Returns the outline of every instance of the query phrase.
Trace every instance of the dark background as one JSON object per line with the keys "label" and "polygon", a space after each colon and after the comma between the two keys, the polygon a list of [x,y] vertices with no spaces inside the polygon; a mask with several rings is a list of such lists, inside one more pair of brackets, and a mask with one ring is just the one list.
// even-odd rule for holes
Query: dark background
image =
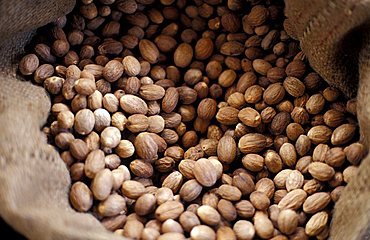
{"label": "dark background", "polygon": [[18,233],[13,229],[1,218],[0,219],[0,239],[7,240],[27,240],[23,236]]}

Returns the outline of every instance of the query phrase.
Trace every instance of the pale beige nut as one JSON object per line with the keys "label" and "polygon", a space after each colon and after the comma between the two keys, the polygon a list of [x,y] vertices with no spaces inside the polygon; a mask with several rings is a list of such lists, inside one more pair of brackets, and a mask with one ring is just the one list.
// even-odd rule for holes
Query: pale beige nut
{"label": "pale beige nut", "polygon": [[310,129],[307,134],[307,135],[310,139],[312,143],[316,144],[325,143],[329,141],[332,136],[332,130],[329,128],[323,125],[318,125],[320,126],[315,126]]}
{"label": "pale beige nut", "polygon": [[286,166],[292,167],[296,164],[297,158],[297,156],[294,145],[290,143],[285,143],[280,147],[279,154],[284,164],[288,165]]}
{"label": "pale beige nut", "polygon": [[196,214],[188,210],[180,214],[179,221],[183,228],[185,232],[190,232],[195,226],[200,225],[200,221]]}
{"label": "pale beige nut", "polygon": [[132,172],[134,174],[139,177],[146,178],[151,178],[154,172],[153,166],[150,163],[146,162],[145,161],[140,159],[135,159],[137,160],[133,160],[130,164],[130,169]]}
{"label": "pale beige nut", "polygon": [[82,182],[76,182],[72,185],[71,190],[69,196],[70,201],[73,207],[77,210],[82,212],[86,212],[92,207],[93,203],[93,196],[91,190]]}
{"label": "pale beige nut", "polygon": [[328,221],[329,216],[328,215],[326,212],[322,211],[315,214],[308,220],[305,227],[305,231],[307,235],[311,236],[315,236],[319,234],[320,234],[320,232],[324,230]]}
{"label": "pale beige nut", "polygon": [[111,122],[112,126],[116,127],[117,128],[121,131],[123,131],[125,128],[126,122],[127,124],[127,119],[125,115],[121,112],[115,112],[111,117]]}
{"label": "pale beige nut", "polygon": [[238,216],[245,218],[249,218],[253,216],[255,212],[255,209],[253,205],[247,200],[242,200],[235,204],[235,205],[237,212]]}
{"label": "pale beige nut", "polygon": [[167,232],[169,233],[165,233],[157,238],[157,240],[168,240],[175,239],[184,240],[186,239],[184,235],[182,233],[172,232]]}
{"label": "pale beige nut", "polygon": [[257,191],[261,192],[264,194],[270,199],[272,199],[274,195],[275,190],[275,186],[274,181],[269,178],[265,177],[261,177],[263,178],[259,179],[255,185],[256,192]]}
{"label": "pale beige nut", "polygon": [[196,161],[184,159],[185,160],[180,161],[178,168],[182,175],[186,178],[190,179],[195,178],[193,171]]}
{"label": "pale beige nut", "polygon": [[233,229],[235,234],[238,239],[247,240],[252,240],[255,236],[256,231],[254,226],[250,221],[244,220],[239,220],[234,224]]}
{"label": "pale beige nut", "polygon": [[167,201],[172,200],[173,200],[174,196],[172,190],[170,188],[164,187],[160,187],[155,194],[157,204],[160,205]]}
{"label": "pale beige nut", "polygon": [[334,145],[340,145],[348,143],[354,136],[356,132],[357,127],[353,124],[343,124],[336,128],[331,136],[331,143]]}
{"label": "pale beige nut", "polygon": [[221,108],[220,108],[216,115],[216,118],[219,123],[227,125],[234,125],[234,124],[238,123],[238,116],[239,110],[235,108],[226,106]]}
{"label": "pale beige nut", "polygon": [[197,210],[197,214],[201,221],[210,226],[215,226],[219,224],[221,220],[221,216],[218,211],[214,208],[208,205],[201,205]]}
{"label": "pale beige nut", "polygon": [[295,189],[290,192],[282,199],[281,200],[278,205],[279,209],[289,209],[296,210],[300,208],[303,204],[307,197],[307,193],[304,190],[300,189]]}
{"label": "pale beige nut", "polygon": [[215,240],[216,238],[216,234],[213,229],[208,226],[204,225],[198,225],[193,228],[190,233],[191,239],[198,240]]}
{"label": "pale beige nut", "polygon": [[238,146],[240,151],[243,153],[257,153],[263,150],[266,146],[266,138],[264,135],[256,133],[250,133],[248,134],[247,134],[240,139],[239,140]]}
{"label": "pale beige nut", "polygon": [[320,181],[328,181],[333,178],[333,177],[335,173],[334,169],[332,167],[325,163],[318,162],[314,162],[310,164],[308,168],[308,172],[316,179]]}
{"label": "pale beige nut", "polygon": [[201,193],[203,189],[202,185],[197,182],[197,180],[193,179],[191,179],[183,184],[179,192],[180,196],[184,201],[189,202],[190,202],[196,199]]}
{"label": "pale beige nut", "polygon": [[265,238],[270,238],[273,236],[274,228],[274,227],[271,221],[265,213],[260,211],[257,211],[253,217],[255,230],[257,235],[262,238],[267,239]]}
{"label": "pale beige nut", "polygon": [[122,194],[127,197],[132,199],[136,199],[140,197],[142,195],[146,193],[146,192],[145,188],[143,184],[137,181],[132,180],[128,180],[123,182],[121,190],[122,190]]}
{"label": "pale beige nut", "polygon": [[127,220],[123,228],[123,236],[130,238],[134,238],[139,239],[141,235],[144,228],[144,227],[143,223],[138,220],[134,219],[129,219],[131,220]]}
{"label": "pale beige nut", "polygon": [[183,181],[183,176],[180,172],[176,171],[175,171],[170,174],[163,180],[162,187],[166,187],[169,188],[175,193],[179,190],[182,185]]}
{"label": "pale beige nut", "polygon": [[81,78],[76,81],[74,87],[77,93],[83,95],[90,95],[94,93],[96,89],[96,85],[94,80],[87,78]]}
{"label": "pale beige nut", "polygon": [[217,179],[220,179],[223,173],[224,168],[222,163],[219,161],[217,157],[213,156],[214,157],[209,157],[208,159],[215,168],[216,169],[216,173]]}
{"label": "pale beige nut", "polygon": [[110,126],[111,122],[111,118],[110,114],[107,110],[102,108],[99,108],[94,111],[95,121],[94,129],[99,132],[100,132],[105,128]]}
{"label": "pale beige nut", "polygon": [[76,132],[82,135],[86,135],[90,133],[93,129],[95,124],[95,117],[92,111],[88,109],[83,109],[79,111],[78,111],[75,116],[74,128]]}
{"label": "pale beige nut", "polygon": [[270,203],[270,200],[265,193],[257,191],[255,191],[251,193],[249,198],[254,207],[258,210],[265,210],[269,207]]}
{"label": "pale beige nut", "polygon": [[259,113],[255,109],[248,107],[241,109],[238,114],[238,116],[239,120],[247,126],[252,127],[256,127],[261,124],[261,117]]}
{"label": "pale beige nut", "polygon": [[152,194],[147,193],[140,196],[137,200],[135,204],[135,213],[139,215],[140,216],[144,216],[149,214],[154,211],[154,210],[156,206],[156,197]]}
{"label": "pale beige nut", "polygon": [[158,153],[158,146],[154,139],[153,140],[152,136],[147,133],[140,133],[135,139],[134,144],[136,152],[140,158],[141,158],[145,160],[153,160],[157,158],[158,158],[157,151]]}
{"label": "pale beige nut", "polygon": [[350,166],[345,169],[344,168],[343,175],[343,180],[347,183],[349,183],[352,179],[356,178],[354,177],[358,174],[359,168],[356,166]]}
{"label": "pale beige nut", "polygon": [[217,207],[217,209],[221,216],[226,220],[231,222],[235,220],[237,217],[237,212],[235,207],[232,202],[224,199],[222,199],[218,202]]}
{"label": "pale beige nut", "polygon": [[303,211],[309,214],[312,214],[322,210],[330,203],[331,199],[330,194],[325,192],[319,192],[313,194],[306,199],[303,205]]}
{"label": "pale beige nut", "polygon": [[276,187],[281,189],[286,187],[286,180],[292,171],[291,169],[283,169],[282,171],[278,172],[275,176],[273,180],[274,182]]}
{"label": "pale beige nut", "polygon": [[114,148],[118,146],[120,142],[121,138],[121,133],[118,128],[114,127],[108,127],[104,129],[101,134],[101,138],[100,138],[102,146],[109,148]]}
{"label": "pale beige nut", "polygon": [[117,155],[121,157],[122,158],[127,158],[132,156],[135,152],[135,148],[133,144],[128,140],[121,140],[115,149]]}
{"label": "pale beige nut", "polygon": [[154,101],[162,99],[165,95],[165,93],[166,93],[164,88],[158,85],[152,84],[148,84],[140,87],[139,93],[142,98],[148,101]]}
{"label": "pale beige nut", "polygon": [[[216,236],[217,239],[225,239],[236,240],[237,238],[237,237],[234,231],[231,227],[225,226],[221,226],[221,227],[217,229]],[[242,239],[243,239],[241,235],[239,238]]]}
{"label": "pale beige nut", "polygon": [[181,225],[176,221],[172,219],[166,219],[168,220],[164,221],[161,227],[162,233],[166,234],[167,233],[179,233],[183,234],[184,232]]}
{"label": "pale beige nut", "polygon": [[120,195],[115,193],[116,194],[111,194],[108,198],[101,202],[99,204],[97,208],[98,212],[101,216],[108,217],[110,217],[115,216],[119,214],[123,214],[127,212],[126,203],[126,202],[125,198]]}
{"label": "pale beige nut", "polygon": [[124,72],[130,76],[135,76],[139,74],[141,69],[141,67],[140,63],[135,57],[131,56],[126,56],[122,61],[123,69],[124,67]]}
{"label": "pale beige nut", "polygon": [[293,170],[288,176],[286,180],[286,188],[288,192],[295,189],[301,189],[304,183],[304,177],[301,172],[300,172],[297,170]]}
{"label": "pale beige nut", "polygon": [[155,218],[162,222],[168,219],[175,219],[179,217],[184,210],[184,208],[183,204],[177,201],[174,201],[170,200],[160,205],[155,211]]}
{"label": "pale beige nut", "polygon": [[91,184],[91,190],[94,196],[97,200],[105,200],[109,196],[111,191],[113,187],[113,177],[112,172],[108,169],[103,169],[96,174]]}
{"label": "pale beige nut", "polygon": [[215,166],[207,159],[203,158],[198,160],[197,160],[194,166],[193,173],[198,182],[204,186],[207,187],[213,186],[216,183],[217,179],[217,172]]}
{"label": "pale beige nut", "polygon": [[264,166],[264,158],[258,154],[257,154],[249,153],[251,154],[246,154],[242,159],[243,166],[248,170],[255,172],[258,172],[262,170]]}
{"label": "pale beige nut", "polygon": [[145,101],[138,97],[133,95],[128,94],[123,96],[122,96],[120,100],[120,105],[124,111],[130,114],[143,114],[145,115],[148,111],[148,106]]}
{"label": "pale beige nut", "polygon": [[294,211],[290,209],[285,209],[280,212],[278,218],[278,224],[279,230],[283,233],[288,234],[288,235],[293,233],[296,229],[298,225],[298,214]]}
{"label": "pale beige nut", "polygon": [[104,169],[105,165],[104,156],[104,152],[101,150],[97,149],[89,153],[85,161],[85,166],[84,171],[86,176],[92,179],[100,170]]}
{"label": "pale beige nut", "polygon": [[217,193],[221,197],[227,200],[232,201],[236,201],[240,200],[240,199],[242,195],[241,191],[236,187],[225,184],[223,184],[218,188]]}
{"label": "pale beige nut", "polygon": [[159,236],[160,238],[160,233],[157,229],[145,227],[142,232],[141,235],[141,239],[146,240],[153,240],[158,239]]}

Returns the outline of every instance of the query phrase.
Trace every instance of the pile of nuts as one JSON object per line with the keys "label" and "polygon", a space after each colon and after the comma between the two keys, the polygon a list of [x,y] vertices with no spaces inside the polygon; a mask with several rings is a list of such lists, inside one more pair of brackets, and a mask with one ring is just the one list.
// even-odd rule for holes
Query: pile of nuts
{"label": "pile of nuts", "polygon": [[345,101],[338,90],[328,86],[309,66],[297,42],[291,39],[283,29],[284,6],[282,1],[255,0],[80,0],[72,13],[43,28],[35,38],[32,53],[24,56],[19,65],[20,73],[48,91],[52,101],[50,120],[44,129],[52,145],[56,146],[71,175],[70,203],[76,211],[92,213],[108,229],[126,237],[148,240],[184,239],[201,240],[224,239],[290,239],[327,238],[334,205],[345,186],[357,172],[357,167],[366,153],[365,147],[360,143],[356,115],[356,99]]}

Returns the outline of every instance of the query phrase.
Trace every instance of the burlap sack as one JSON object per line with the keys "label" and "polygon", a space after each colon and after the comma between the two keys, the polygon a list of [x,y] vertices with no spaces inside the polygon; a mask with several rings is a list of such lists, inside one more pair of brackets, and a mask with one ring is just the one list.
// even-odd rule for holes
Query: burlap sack
{"label": "burlap sack", "polygon": [[50,108],[50,101],[46,93],[42,88],[34,86],[28,82],[21,81],[16,79],[14,63],[18,61],[18,57],[22,52],[24,46],[32,35],[34,29],[50,22],[72,10],[75,0],[37,0],[24,0],[14,1],[0,0],[0,7],[0,204],[0,216],[10,225],[28,239],[94,239],[98,240],[105,239],[117,240],[122,238],[107,231],[92,215],[75,212],[69,205],[68,196],[70,181],[68,170],[56,151],[46,144],[46,139],[39,129],[46,121]]}
{"label": "burlap sack", "polygon": [[[25,45],[32,35],[34,29],[49,22],[71,10],[74,4],[73,0],[60,1],[56,0],[22,0],[10,1],[0,0],[0,204],[0,216],[16,230],[29,239],[123,239],[106,231],[95,218],[87,214],[78,213],[71,209],[68,200],[70,181],[68,171],[56,151],[48,146],[40,128],[45,122],[50,108],[50,100],[43,89],[18,79],[15,73],[15,64]],[[358,115],[364,142],[370,143],[370,109],[366,104],[370,95],[370,41],[368,23],[370,23],[370,0],[286,0],[286,14],[288,18],[286,26],[290,34],[298,39],[313,68],[330,83],[338,87],[348,96],[356,95],[359,82],[358,105]],[[336,205],[332,224],[331,239],[367,239],[369,235],[368,227],[370,220],[370,188],[368,179],[370,164],[370,159],[368,156],[362,163],[358,176],[352,180]]]}
{"label": "burlap sack", "polygon": [[[308,58],[311,65],[327,82],[339,88],[349,97],[357,96],[357,111],[362,139],[369,148],[370,141],[370,27],[370,0],[285,0],[286,6],[285,11],[288,18],[285,24],[290,34],[300,41],[302,49]],[[333,220],[331,224],[331,239],[370,239],[370,159],[368,155],[362,162],[358,175],[350,182],[335,206]]]}

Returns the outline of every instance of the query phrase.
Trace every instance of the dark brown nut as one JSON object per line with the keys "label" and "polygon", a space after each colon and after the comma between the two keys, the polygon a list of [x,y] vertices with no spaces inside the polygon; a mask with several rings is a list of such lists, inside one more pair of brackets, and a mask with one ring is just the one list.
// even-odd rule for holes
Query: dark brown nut
{"label": "dark brown nut", "polygon": [[197,110],[198,117],[199,117],[205,120],[210,120],[216,115],[217,107],[217,103],[214,99],[208,98],[204,98],[199,104]]}
{"label": "dark brown nut", "polygon": [[264,135],[256,133],[249,133],[251,134],[247,134],[240,139],[238,144],[239,150],[243,153],[257,153],[263,150],[266,146],[266,138]]}
{"label": "dark brown nut", "polygon": [[225,106],[227,107],[224,107],[220,108],[216,115],[216,120],[222,124],[229,125],[233,125],[237,123],[238,123],[238,116],[239,110],[235,108]]}
{"label": "dark brown nut", "polygon": [[279,112],[281,113],[276,114],[274,118],[273,118],[269,127],[271,134],[276,135],[280,135],[285,131],[291,120],[290,116],[288,113],[284,112]]}
{"label": "dark brown nut", "polygon": [[32,75],[36,70],[39,66],[39,61],[38,57],[34,54],[28,54],[22,58],[19,64],[19,69],[21,73],[22,74],[26,76],[27,75]]}
{"label": "dark brown nut", "polygon": [[267,89],[264,91],[263,96],[263,100],[264,100],[266,104],[273,105],[277,104],[282,101],[285,95],[285,91],[283,86],[279,83],[275,83],[270,85],[269,85]]}
{"label": "dark brown nut", "polygon": [[261,5],[257,5],[252,8],[250,13],[247,15],[246,22],[251,26],[259,26],[261,25],[267,20],[269,13],[268,9]]}
{"label": "dark brown nut", "polygon": [[142,57],[150,63],[153,64],[157,62],[159,57],[159,51],[157,47],[154,43],[149,40],[145,39],[142,39],[139,43],[139,47]]}
{"label": "dark brown nut", "polygon": [[174,62],[176,66],[183,68],[187,67],[191,62],[193,57],[193,49],[190,44],[186,43],[181,43],[177,48],[174,53]]}
{"label": "dark brown nut", "polygon": [[228,136],[224,136],[218,141],[217,150],[217,155],[219,160],[224,163],[229,164],[234,161],[237,151],[237,146],[235,141],[232,137]]}
{"label": "dark brown nut", "polygon": [[299,97],[303,95],[305,91],[305,85],[298,79],[294,77],[288,77],[284,80],[283,85],[285,89],[291,96],[295,97]]}
{"label": "dark brown nut", "polygon": [[202,38],[198,40],[195,46],[195,58],[199,60],[204,60],[208,58],[212,55],[214,49],[214,45],[212,40],[209,38]]}

